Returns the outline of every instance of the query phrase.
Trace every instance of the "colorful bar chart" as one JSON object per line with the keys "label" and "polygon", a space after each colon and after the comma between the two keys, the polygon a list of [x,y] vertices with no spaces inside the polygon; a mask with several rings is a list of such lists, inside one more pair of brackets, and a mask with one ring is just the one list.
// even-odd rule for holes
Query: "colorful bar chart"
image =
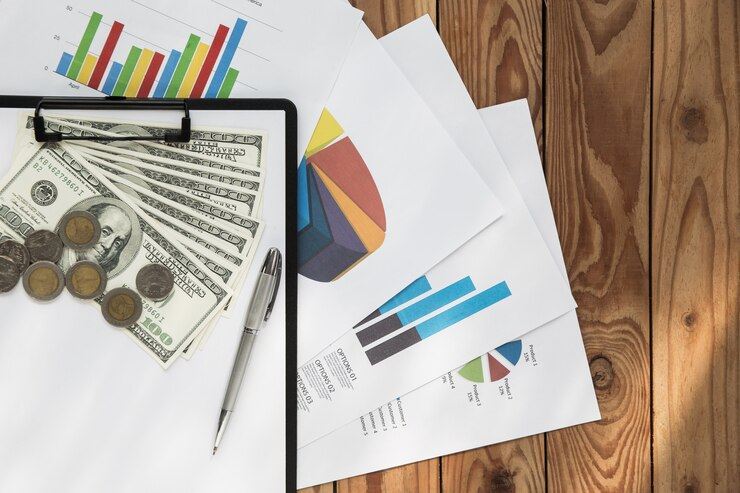
{"label": "colorful bar chart", "polygon": [[[231,66],[247,25],[247,21],[237,17],[233,29],[219,24],[210,45],[195,34],[190,34],[182,50],[172,49],[168,55],[140,46],[123,47],[124,53],[128,50],[125,60],[114,61],[113,56],[122,57],[120,42],[125,31],[123,23],[114,20],[107,33],[100,27],[103,23],[103,15],[93,11],[74,53],[62,52],[55,73],[108,95],[142,98],[150,97],[161,98],[200,98],[207,87],[206,98],[229,98],[241,72]],[[99,53],[92,52],[91,47],[96,46],[95,41],[99,31],[103,31],[104,39]]]}
{"label": "colorful bar chart", "polygon": [[366,354],[371,364],[374,365],[460,322],[490,307],[511,295],[511,291],[505,281],[479,292],[459,303],[405,330],[366,350]]}

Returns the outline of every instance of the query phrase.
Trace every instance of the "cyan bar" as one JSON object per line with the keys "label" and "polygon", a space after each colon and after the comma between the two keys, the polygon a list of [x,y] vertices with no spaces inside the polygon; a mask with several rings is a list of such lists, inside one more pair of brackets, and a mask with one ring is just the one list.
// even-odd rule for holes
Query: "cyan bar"
{"label": "cyan bar", "polygon": [[403,304],[432,289],[426,276],[422,276],[410,284],[382,305],[378,310],[381,314],[390,311]]}
{"label": "cyan bar", "polygon": [[468,276],[444,288],[409,306],[396,313],[403,327],[404,326],[429,314],[453,302],[474,291],[475,287],[470,277]]}
{"label": "cyan bar", "polygon": [[74,56],[64,51],[57,67],[56,72],[61,75],[66,76],[68,70],[72,61],[73,57]]}
{"label": "cyan bar", "polygon": [[181,52],[176,50],[172,50],[168,59],[161,77],[155,90],[153,97],[158,98],[163,98],[181,56]]}
{"label": "cyan bar", "polygon": [[229,69],[235,53],[245,29],[247,23],[244,19],[238,18],[227,42],[226,47],[222,55],[206,94],[206,98],[216,98]]}
{"label": "cyan bar", "polygon": [[420,337],[424,339],[441,331],[487,308],[511,295],[511,293],[506,282],[501,282],[439,314],[417,325],[416,329]]}
{"label": "cyan bar", "polygon": [[111,95],[116,83],[122,69],[123,65],[115,61],[112,65],[103,87],[102,92],[107,95]]}

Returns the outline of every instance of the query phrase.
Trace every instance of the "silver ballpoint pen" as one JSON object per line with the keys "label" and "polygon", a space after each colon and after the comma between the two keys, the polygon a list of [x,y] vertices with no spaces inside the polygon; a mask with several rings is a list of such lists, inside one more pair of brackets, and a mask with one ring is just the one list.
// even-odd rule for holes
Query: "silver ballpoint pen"
{"label": "silver ballpoint pen", "polygon": [[234,363],[224,399],[218,423],[218,427],[213,450],[214,456],[222,439],[236,401],[256,335],[271,314],[279,286],[282,267],[282,258],[280,252],[277,248],[270,248],[266,256],[249,305],[241,339]]}

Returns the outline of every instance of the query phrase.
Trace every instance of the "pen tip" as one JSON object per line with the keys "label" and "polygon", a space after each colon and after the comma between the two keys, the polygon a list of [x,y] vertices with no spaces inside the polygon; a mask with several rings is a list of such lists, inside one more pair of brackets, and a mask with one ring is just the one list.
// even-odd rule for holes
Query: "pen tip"
{"label": "pen tip", "polygon": [[213,452],[213,454],[214,456],[217,450],[217,447],[214,447]]}

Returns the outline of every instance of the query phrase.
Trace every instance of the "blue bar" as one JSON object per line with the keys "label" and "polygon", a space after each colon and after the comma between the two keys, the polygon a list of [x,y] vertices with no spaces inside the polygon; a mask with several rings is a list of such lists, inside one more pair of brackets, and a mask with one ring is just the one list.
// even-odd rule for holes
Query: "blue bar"
{"label": "blue bar", "polygon": [[508,297],[511,293],[506,282],[501,282],[445,311],[417,325],[416,329],[420,337],[424,339],[451,326]]}
{"label": "blue bar", "polygon": [[421,318],[474,291],[475,287],[470,277],[468,276],[401,310],[395,314],[403,326]]}
{"label": "blue bar", "polygon": [[232,31],[220,60],[206,94],[206,98],[214,98],[216,97],[231,64],[235,53],[244,31],[247,23],[244,19],[238,18]]}
{"label": "blue bar", "polygon": [[298,168],[297,178],[298,188],[297,192],[298,208],[298,216],[297,220],[298,226],[298,231],[300,231],[310,224],[310,217],[308,191],[307,170],[307,165],[305,156],[304,156]]}
{"label": "blue bar", "polygon": [[108,95],[111,95],[116,83],[122,69],[123,65],[115,61],[112,65],[103,87],[102,92]]}
{"label": "blue bar", "polygon": [[72,60],[74,56],[64,51],[57,67],[56,72],[61,75],[66,76]]}
{"label": "blue bar", "polygon": [[175,69],[181,56],[181,52],[176,50],[172,50],[169,56],[161,77],[153,95],[154,98],[160,98],[164,97],[167,88],[169,84]]}
{"label": "blue bar", "polygon": [[381,314],[383,314],[403,304],[432,289],[427,278],[422,276],[410,284],[381,306],[378,310]]}

